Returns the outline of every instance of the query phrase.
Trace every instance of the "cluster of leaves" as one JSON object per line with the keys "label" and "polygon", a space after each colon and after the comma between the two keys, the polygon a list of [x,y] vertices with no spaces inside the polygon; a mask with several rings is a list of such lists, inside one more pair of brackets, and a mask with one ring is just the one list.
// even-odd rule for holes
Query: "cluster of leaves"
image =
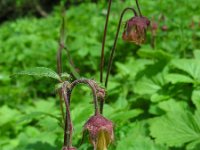
{"label": "cluster of leaves", "polygon": [[[200,46],[199,42],[200,38],[199,24],[200,3],[195,0],[188,1],[184,0],[177,1],[171,0],[162,1],[162,0],[156,2],[141,0],[141,5],[144,15],[155,19],[153,21],[158,21],[161,15],[165,17],[165,21],[160,22],[158,27],[165,25],[169,28],[165,31],[158,28],[156,35],[156,44],[155,49],[152,49],[149,44],[139,47],[129,43],[124,43],[120,38],[117,49],[114,66],[108,87],[108,94],[104,111],[105,116],[111,120],[116,124],[115,131],[115,142],[109,149],[152,150],[175,150],[179,149],[196,150],[200,147]],[[25,78],[15,79],[9,78],[9,75],[25,69],[37,66],[43,66],[55,70],[55,58],[59,33],[60,17],[56,8],[55,12],[50,16],[44,19],[26,18],[17,20],[16,22],[8,22],[1,25],[0,32],[0,51],[1,55],[0,64],[0,126],[1,130],[0,139],[0,148],[3,150],[20,149],[50,149],[54,150],[60,148],[62,144],[63,131],[59,107],[59,102],[55,95],[53,84],[50,79],[38,78]],[[81,76],[98,78],[101,42],[102,38],[103,27],[105,20],[105,3],[96,4],[83,4],[69,9],[66,14],[67,18],[67,46],[70,50],[71,54],[74,59],[74,63]],[[75,132],[74,137],[76,145],[81,141],[81,130],[84,123],[92,112],[92,105],[87,102],[91,97],[87,88],[80,87],[81,90],[76,90],[73,95],[71,106]],[[117,26],[120,12],[123,6],[131,5],[132,1],[118,2],[113,3],[106,45],[106,58],[111,47]],[[63,57],[64,67],[69,68],[67,60]],[[88,144],[83,144],[79,149],[89,149]],[[43,75],[56,77],[54,74],[43,74]],[[151,35],[148,36],[147,43],[149,43]]]}

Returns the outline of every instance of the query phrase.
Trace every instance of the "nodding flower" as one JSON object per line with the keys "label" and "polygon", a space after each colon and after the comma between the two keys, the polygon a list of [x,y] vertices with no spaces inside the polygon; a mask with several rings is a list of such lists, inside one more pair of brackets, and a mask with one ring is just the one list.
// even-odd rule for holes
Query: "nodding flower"
{"label": "nodding flower", "polygon": [[133,17],[126,22],[124,29],[123,35],[122,37],[124,41],[132,42],[138,45],[143,44],[145,42],[146,36],[146,31],[149,25],[150,25],[150,21],[145,17],[141,16],[137,16]]}
{"label": "nodding flower", "polygon": [[107,150],[108,145],[114,140],[113,125],[113,123],[112,122],[101,115],[99,114],[93,116],[85,123],[83,132],[88,131],[89,135],[89,137],[91,144],[93,144],[95,150]]}

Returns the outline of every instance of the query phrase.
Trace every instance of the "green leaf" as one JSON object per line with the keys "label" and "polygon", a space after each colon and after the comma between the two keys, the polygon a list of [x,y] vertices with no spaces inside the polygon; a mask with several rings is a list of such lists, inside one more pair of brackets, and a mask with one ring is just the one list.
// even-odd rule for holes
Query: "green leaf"
{"label": "green leaf", "polygon": [[36,68],[31,68],[20,72],[13,74],[16,75],[26,75],[35,76],[44,77],[48,77],[61,81],[61,80],[58,74],[54,71],[48,68],[42,67],[34,67]]}
{"label": "green leaf", "polygon": [[172,57],[172,55],[162,50],[158,50],[144,49],[140,49],[137,53],[140,57],[149,58],[154,58],[164,60],[170,60]]}
{"label": "green leaf", "polygon": [[200,59],[200,49],[197,49],[193,51],[195,59]]}
{"label": "green leaf", "polygon": [[200,131],[199,116],[195,115],[195,116],[188,112],[183,109],[182,111],[172,112],[165,115],[161,117],[154,119],[153,120],[150,124],[150,128],[151,134],[155,139],[157,143],[162,144],[167,144],[168,146],[172,146],[179,147],[185,144],[187,144],[195,141],[200,140]]}
{"label": "green leaf", "polygon": [[125,122],[132,118],[136,117],[144,112],[140,109],[128,110],[127,108],[127,111],[123,110],[124,111],[116,111],[108,117],[112,118],[110,119],[116,122],[124,123]]}
{"label": "green leaf", "polygon": [[161,89],[161,87],[157,82],[146,77],[144,77],[138,81],[133,88],[134,88],[134,92],[141,95],[147,94],[149,95],[153,94],[159,90]]}
{"label": "green leaf", "polygon": [[130,128],[127,135],[121,138],[118,143],[117,146],[116,150],[167,150],[163,145],[162,147],[156,144],[148,137],[143,134],[144,133],[146,132],[145,126],[139,122],[135,123],[130,127]]}
{"label": "green leaf", "polygon": [[173,83],[171,84],[182,83],[192,83],[195,81],[190,77],[185,75],[173,73],[166,75],[165,78],[167,81]]}
{"label": "green leaf", "polygon": [[11,122],[15,123],[17,119],[21,116],[21,114],[18,110],[14,109],[12,109],[9,107],[5,105],[1,107],[0,108],[0,121],[1,119],[0,123],[0,127],[8,123],[12,123]]}
{"label": "green leaf", "polygon": [[152,102],[157,102],[169,99],[170,97],[171,96],[166,94],[162,93],[164,94],[157,92],[153,94],[152,95],[150,98]]}
{"label": "green leaf", "polygon": [[184,109],[188,109],[187,105],[188,106],[186,102],[182,101],[179,101],[172,99],[165,101],[159,103],[158,106],[158,107],[168,113],[169,112],[173,112],[182,111]]}
{"label": "green leaf", "polygon": [[117,68],[118,73],[117,74],[117,75],[122,77],[123,78],[125,77],[126,79],[127,76],[131,78],[132,79],[134,79],[138,72],[144,69],[145,69],[146,65],[149,65],[153,63],[153,61],[145,59],[143,59],[135,60],[135,59],[131,57],[127,59],[126,62],[120,63],[122,62],[116,62],[115,64]]}
{"label": "green leaf", "polygon": [[200,90],[193,90],[192,95],[192,102],[195,104],[196,108],[200,109]]}
{"label": "green leaf", "polygon": [[199,83],[200,81],[200,60],[192,59],[176,59],[178,60],[173,60],[171,63],[172,66],[185,72],[194,79],[198,81]]}
{"label": "green leaf", "polygon": [[64,72],[64,73],[61,74],[61,78],[65,78],[66,80],[70,78],[70,74]]}

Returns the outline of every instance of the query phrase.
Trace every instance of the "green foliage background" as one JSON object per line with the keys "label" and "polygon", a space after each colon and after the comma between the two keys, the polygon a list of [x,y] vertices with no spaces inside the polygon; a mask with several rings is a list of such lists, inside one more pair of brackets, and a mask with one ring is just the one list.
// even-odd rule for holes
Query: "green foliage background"
{"label": "green foliage background", "polygon": [[[156,36],[156,45],[154,50],[150,45],[150,33],[149,31],[146,44],[140,47],[130,43],[123,42],[121,38],[119,37],[115,59],[108,87],[105,107],[104,112],[105,116],[113,121],[115,125],[115,141],[108,149],[119,150],[198,150],[200,146],[200,27],[200,1],[196,0],[181,0],[177,1],[171,0],[162,0],[155,1],[140,0],[141,8],[144,15],[151,19],[158,22],[162,15],[165,16],[165,20],[160,20]],[[0,150],[34,150],[38,149],[51,150],[56,150],[62,148],[63,132],[59,107],[59,101],[56,97],[55,86],[56,82],[48,78],[22,77],[15,78],[10,78],[10,75],[16,72],[33,67],[45,67],[56,70],[56,51],[58,46],[59,32],[61,21],[59,8],[56,7],[53,13],[46,18],[39,19],[34,17],[28,17],[6,22],[0,25]],[[103,1],[97,4],[91,3],[84,3],[78,6],[74,6],[66,11],[66,28],[67,38],[66,42],[74,61],[76,67],[79,71],[81,76],[98,80],[99,78],[99,68],[101,43],[107,5]],[[79,86],[73,94],[71,107],[75,133],[74,136],[74,145],[78,145],[81,141],[82,127],[85,122],[92,113],[93,107],[91,103],[92,97],[88,88]],[[124,2],[119,1],[113,2],[110,19],[106,44],[106,63],[108,60],[109,52],[112,46],[120,13],[126,6],[135,5],[133,0],[128,0]],[[85,138],[85,142],[78,148],[83,150],[92,149]],[[68,61],[63,55],[64,68],[65,72],[70,72]],[[166,32],[161,29],[164,24],[169,28]],[[126,15],[124,21],[133,15],[131,13]]]}

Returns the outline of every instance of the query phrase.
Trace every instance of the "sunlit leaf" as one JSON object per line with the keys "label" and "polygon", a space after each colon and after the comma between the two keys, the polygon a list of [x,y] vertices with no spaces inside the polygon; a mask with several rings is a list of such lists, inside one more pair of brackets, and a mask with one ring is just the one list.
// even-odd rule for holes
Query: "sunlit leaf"
{"label": "sunlit leaf", "polygon": [[161,117],[156,118],[151,122],[150,127],[151,134],[155,139],[157,143],[162,144],[167,144],[168,146],[172,146],[179,147],[185,144],[190,143],[195,141],[200,140],[200,132],[199,115],[197,120],[197,115],[193,116],[190,112],[182,110],[183,111],[172,112],[165,115]]}
{"label": "sunlit leaf", "polygon": [[178,60],[173,60],[171,63],[171,65],[175,68],[179,69],[185,72],[186,73],[195,80],[199,82],[200,82],[200,60],[190,59],[176,59]]}
{"label": "sunlit leaf", "polygon": [[193,83],[194,81],[191,77],[181,74],[169,73],[171,74],[166,75],[165,78],[168,82],[170,82],[174,84],[179,83]]}
{"label": "sunlit leaf", "polygon": [[58,74],[54,71],[48,68],[42,67],[37,67],[29,69],[13,74],[16,75],[26,75],[35,76],[44,77],[48,77],[61,81],[61,80]]}
{"label": "sunlit leaf", "polygon": [[200,90],[193,90],[192,95],[192,101],[199,110],[200,108]]}

